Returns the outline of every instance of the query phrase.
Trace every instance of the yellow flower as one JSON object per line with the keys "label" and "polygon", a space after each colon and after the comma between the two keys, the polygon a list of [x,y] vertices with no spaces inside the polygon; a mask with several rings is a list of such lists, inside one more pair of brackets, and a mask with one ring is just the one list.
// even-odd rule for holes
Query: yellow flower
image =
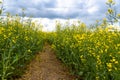
{"label": "yellow flower", "polygon": [[112,71],[112,69],[108,69],[108,71]]}
{"label": "yellow flower", "polygon": [[82,60],[83,56],[83,55],[81,55],[80,57]]}
{"label": "yellow flower", "polygon": [[115,64],[118,64],[118,61],[115,61]]}
{"label": "yellow flower", "polygon": [[112,3],[114,1],[112,0],[108,0],[109,3]]}
{"label": "yellow flower", "polygon": [[113,69],[118,70],[116,67]]}
{"label": "yellow flower", "polygon": [[56,47],[53,43],[51,47],[53,49],[55,49]]}
{"label": "yellow flower", "polygon": [[94,56],[97,54],[94,53],[90,53]]}
{"label": "yellow flower", "polygon": [[27,52],[31,53],[32,52],[29,48],[27,51]]}
{"label": "yellow flower", "polygon": [[120,18],[120,14],[116,15]]}
{"label": "yellow flower", "polygon": [[0,27],[0,34],[2,34],[5,29],[2,27]]}
{"label": "yellow flower", "polygon": [[109,31],[109,28],[105,28],[105,31]]}
{"label": "yellow flower", "polygon": [[13,39],[12,42],[15,43],[17,42]]}
{"label": "yellow flower", "polygon": [[112,63],[106,63],[106,64],[108,68],[112,68]]}
{"label": "yellow flower", "polygon": [[99,76],[96,76],[96,80],[99,80]]}
{"label": "yellow flower", "polygon": [[116,3],[112,0],[108,0],[107,3],[108,4],[114,4]]}
{"label": "yellow flower", "polygon": [[81,25],[81,28],[86,28],[86,24],[85,23],[81,23],[80,27]]}
{"label": "yellow flower", "polygon": [[105,49],[105,52],[107,52],[107,49]]}
{"label": "yellow flower", "polygon": [[28,36],[26,36],[25,39],[27,42],[29,40]]}
{"label": "yellow flower", "polygon": [[120,44],[117,44],[117,48],[118,46],[119,48]]}
{"label": "yellow flower", "polygon": [[120,51],[117,53],[120,54]]}
{"label": "yellow flower", "polygon": [[111,61],[111,62],[115,62],[116,60],[114,57]]}
{"label": "yellow flower", "polygon": [[8,38],[7,35],[3,35],[5,40],[6,39]]}

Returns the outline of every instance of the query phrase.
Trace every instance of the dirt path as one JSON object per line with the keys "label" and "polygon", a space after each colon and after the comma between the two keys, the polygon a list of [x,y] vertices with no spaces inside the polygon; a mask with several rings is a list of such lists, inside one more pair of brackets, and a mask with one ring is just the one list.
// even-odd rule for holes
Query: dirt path
{"label": "dirt path", "polygon": [[53,51],[49,45],[45,45],[44,49],[43,50],[43,51],[36,55],[35,59],[32,61],[28,67],[28,69],[24,75],[18,80],[75,80],[75,78],[69,74],[69,72],[66,68],[56,57],[56,56]]}

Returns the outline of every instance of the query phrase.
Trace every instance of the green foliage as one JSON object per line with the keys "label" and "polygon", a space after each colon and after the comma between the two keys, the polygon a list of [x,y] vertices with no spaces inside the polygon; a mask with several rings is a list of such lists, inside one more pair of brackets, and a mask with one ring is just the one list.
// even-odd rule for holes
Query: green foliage
{"label": "green foliage", "polygon": [[20,22],[20,17],[17,16],[13,18],[8,13],[8,16],[5,21],[1,19],[0,24],[0,80],[3,80],[12,79],[12,76],[19,76],[23,73],[23,69],[24,70],[27,63],[33,58],[35,53],[40,50],[42,50],[43,44],[44,44],[43,39],[43,35],[42,35],[43,33],[34,28],[34,25],[30,24],[28,20],[26,20],[26,22],[24,24]]}
{"label": "green foliage", "polygon": [[[107,19],[112,24],[120,18],[120,14],[117,14],[114,7],[115,3],[113,0],[108,0],[107,5],[108,5],[107,18],[108,19],[104,18],[102,24],[100,25],[97,23],[100,21],[96,21],[96,23],[93,28],[88,28],[85,23],[78,22],[78,26],[74,25],[74,24],[70,26],[68,25],[62,27],[60,23],[58,21],[57,23],[55,32],[45,32],[39,31],[35,28],[35,24],[31,23],[31,19],[29,19],[25,21],[23,21],[24,16],[25,18],[24,9],[22,9],[22,20],[21,22],[21,18],[17,15],[13,17],[8,12],[7,16],[6,20],[5,20],[1,18],[0,21],[0,80],[11,80],[15,79],[13,77],[19,76],[23,73],[26,66],[29,61],[34,57],[35,53],[42,49],[45,42],[46,42],[52,45],[52,47],[56,52],[57,57],[65,64],[68,66],[73,74],[83,78],[85,80],[119,80],[120,78],[120,42],[120,32],[115,31],[111,32],[108,30],[110,29],[105,27],[109,25],[108,24]],[[3,5],[0,10],[0,14],[2,14],[3,10]]]}
{"label": "green foliage", "polygon": [[54,40],[52,46],[54,48],[59,59],[63,61],[71,70],[72,73],[79,76],[84,78],[84,80],[119,80],[120,78],[120,57],[120,43],[119,45],[120,39],[120,33],[118,32],[110,32],[106,29],[99,28],[94,30],[94,31],[89,30],[85,27],[83,27],[83,24],[85,23],[81,23],[77,26],[73,26],[67,27],[63,29],[62,28],[57,30],[55,38],[52,40]]}

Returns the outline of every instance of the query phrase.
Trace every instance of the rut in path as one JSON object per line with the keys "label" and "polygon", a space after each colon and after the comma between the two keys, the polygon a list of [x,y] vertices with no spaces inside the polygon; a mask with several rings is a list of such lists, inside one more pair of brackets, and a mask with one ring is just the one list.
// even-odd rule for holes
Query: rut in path
{"label": "rut in path", "polygon": [[75,80],[75,77],[71,76],[68,70],[60,61],[60,60],[57,59],[55,54],[54,53],[54,52],[50,46],[51,45],[45,45],[42,52],[38,53],[33,61],[29,64],[28,69],[27,71],[26,69],[26,73],[18,80]]}

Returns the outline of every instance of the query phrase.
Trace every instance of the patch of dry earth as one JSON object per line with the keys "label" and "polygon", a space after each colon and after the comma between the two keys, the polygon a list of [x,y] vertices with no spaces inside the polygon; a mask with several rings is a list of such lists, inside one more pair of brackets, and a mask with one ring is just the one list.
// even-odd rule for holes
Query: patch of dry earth
{"label": "patch of dry earth", "polygon": [[43,51],[36,55],[35,59],[28,65],[28,70],[26,70],[26,73],[19,79],[17,80],[75,80],[75,77],[71,75],[70,74],[67,68],[62,64],[60,60],[57,59],[55,54],[54,53],[54,52],[50,46],[51,45],[45,45],[44,49],[43,50]]}

